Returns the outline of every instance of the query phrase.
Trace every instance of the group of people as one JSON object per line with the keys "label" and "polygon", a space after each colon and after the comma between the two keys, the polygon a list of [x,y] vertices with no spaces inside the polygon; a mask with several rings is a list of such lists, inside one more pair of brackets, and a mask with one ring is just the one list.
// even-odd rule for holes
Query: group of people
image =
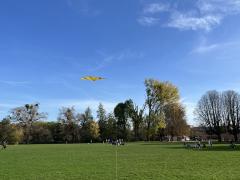
{"label": "group of people", "polygon": [[233,140],[230,142],[230,147],[233,149],[237,148],[236,147],[236,145]]}
{"label": "group of people", "polygon": [[123,140],[124,139],[117,139],[117,140],[112,142],[112,145],[120,146],[124,146],[125,144]]}
{"label": "group of people", "polygon": [[[184,142],[184,146],[187,148],[197,148],[195,149],[207,148],[207,147],[206,143],[202,143],[202,142],[203,141],[199,140],[197,141],[193,144],[188,143]],[[210,147],[210,149],[213,145],[212,141],[210,138],[208,141],[208,147]]]}
{"label": "group of people", "polygon": [[7,142],[6,138],[1,141],[2,150],[5,150],[7,147]]}
{"label": "group of people", "polygon": [[[203,144],[201,140],[199,140],[194,143],[195,144],[190,143],[186,143],[186,141],[184,141],[184,146],[187,148],[194,148],[198,149],[207,148],[207,143],[204,142]],[[232,141],[234,140],[230,141],[230,148],[235,149],[237,147],[234,141]],[[210,138],[208,141],[208,147],[212,148],[213,146],[212,140]]]}
{"label": "group of people", "polygon": [[123,145],[125,145],[125,143],[123,139],[112,140],[110,139],[105,139],[107,140],[102,142],[105,143],[106,143],[118,146]]}

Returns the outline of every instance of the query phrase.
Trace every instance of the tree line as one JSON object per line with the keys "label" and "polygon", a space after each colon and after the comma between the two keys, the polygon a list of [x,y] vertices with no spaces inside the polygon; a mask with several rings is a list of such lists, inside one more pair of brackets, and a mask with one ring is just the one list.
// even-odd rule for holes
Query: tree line
{"label": "tree line", "polygon": [[203,96],[202,96],[197,105],[195,113],[196,113],[197,119],[206,130],[207,133],[212,136],[216,136],[219,142],[223,141],[222,140],[222,135],[226,133],[227,133],[233,136],[234,141],[238,141],[239,137],[240,129],[240,95],[236,91],[230,90],[222,92],[219,92],[215,90],[214,90],[206,92]]}
{"label": "tree line", "polygon": [[189,125],[187,124],[184,106],[180,103],[180,97],[178,88],[169,82],[163,82],[152,79],[145,79],[146,95],[145,103],[140,107],[134,103],[131,99],[118,103],[112,112],[107,113],[102,104],[100,102],[97,112],[97,117],[95,120],[89,107],[82,113],[77,112],[74,107],[62,107],[59,111],[57,121],[51,122],[47,122],[47,113],[39,112],[40,103],[28,104],[12,109],[9,115],[0,122],[0,139],[7,138],[8,143],[65,143],[96,142],[101,142],[107,139],[113,140],[122,139],[125,141],[138,141],[145,140],[149,141],[154,140],[164,140],[167,136],[170,140],[174,137],[180,137],[189,135],[190,131]]}

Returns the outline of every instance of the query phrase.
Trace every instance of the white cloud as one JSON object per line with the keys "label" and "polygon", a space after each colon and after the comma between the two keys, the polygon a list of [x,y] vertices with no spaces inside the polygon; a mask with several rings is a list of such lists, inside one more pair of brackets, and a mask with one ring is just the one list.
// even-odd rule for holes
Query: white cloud
{"label": "white cloud", "polygon": [[238,14],[240,11],[240,0],[198,0],[197,2],[197,6],[202,14],[215,13],[219,13],[227,15],[232,14]]}
{"label": "white cloud", "polygon": [[192,125],[196,125],[196,123],[194,119],[195,119],[194,112],[196,107],[196,103],[188,101],[187,101],[184,99],[181,100],[181,101],[185,107],[186,112],[186,116],[189,124]]}
{"label": "white cloud", "polygon": [[[49,113],[49,119],[56,119],[58,111],[61,107],[75,107],[76,111],[81,113],[82,112],[88,107],[90,107],[94,116],[96,116],[96,112],[100,103],[102,103],[104,107],[108,113],[112,112],[114,109],[114,107],[121,101],[115,102],[103,100],[91,99],[78,99],[80,100],[72,99],[50,99],[46,100],[41,100],[40,105],[41,111]],[[195,124],[194,119],[194,114],[195,106],[196,104],[192,102],[188,102],[188,101],[183,99],[181,101],[184,105],[186,108],[186,114],[188,121],[191,125]],[[12,109],[23,105],[27,102],[23,102],[19,101],[20,102],[12,102],[5,104],[0,104],[1,114],[0,118],[2,118],[6,116],[9,112]],[[28,103],[32,103],[34,102],[30,102]]]}
{"label": "white cloud", "polygon": [[169,6],[167,4],[157,3],[150,3],[152,4],[148,4],[144,7],[143,12],[146,13],[150,13],[154,14],[155,13],[167,11],[169,10]]}
{"label": "white cloud", "polygon": [[193,53],[204,53],[212,51],[216,49],[221,45],[217,44],[212,44],[210,45],[206,45],[200,46],[196,48],[191,52]]}
{"label": "white cloud", "polygon": [[196,124],[195,119],[194,121],[195,118],[194,113],[196,106],[196,104],[194,103],[186,103],[188,102],[184,103],[184,104],[186,107],[186,115],[188,119],[188,123],[190,123],[192,125]]}
{"label": "white cloud", "polygon": [[172,3],[168,3],[162,4],[154,3],[144,4],[142,12],[144,14],[148,13],[148,16],[143,16],[138,19],[139,24],[144,25],[152,25],[161,23],[157,20],[161,17],[163,12],[167,12],[167,15],[164,16],[164,20],[162,20],[162,25],[165,27],[169,27],[178,29],[183,30],[201,30],[209,32],[214,28],[222,23],[222,22],[227,16],[236,15],[240,14],[240,0],[198,0],[194,1],[184,1],[184,5],[182,1],[173,1]]}
{"label": "white cloud", "polygon": [[118,62],[131,59],[139,59],[143,57],[144,55],[143,53],[135,52],[128,50],[123,50],[123,51],[116,53],[107,53],[103,51],[98,51],[98,53],[101,57],[99,58],[101,59],[97,65],[95,67],[91,68],[90,67],[90,71],[96,71],[104,68],[114,62]]}
{"label": "white cloud", "polygon": [[11,86],[25,86],[31,83],[27,81],[14,81],[0,80],[0,83],[5,84]]}
{"label": "white cloud", "polygon": [[6,103],[4,104],[0,104],[0,108],[2,109],[9,108],[13,108],[19,106],[14,103]]}
{"label": "white cloud", "polygon": [[90,99],[86,100],[82,100],[68,99],[54,99],[52,100],[42,100],[41,103],[41,107],[46,108],[55,108],[55,109],[63,107],[69,107],[73,106],[78,110],[84,110],[88,107],[89,107],[95,112],[98,108],[99,103],[102,103],[105,109],[109,112],[110,112],[113,110],[117,103],[107,101],[99,100]]}
{"label": "white cloud", "polygon": [[96,16],[102,13],[101,12],[101,11],[97,9],[96,9],[91,5],[91,1],[89,0],[66,0],[67,6],[74,11],[83,15],[90,16]]}
{"label": "white cloud", "polygon": [[151,26],[155,25],[159,22],[159,18],[151,17],[143,16],[138,19],[139,24],[143,25],[144,26]]}
{"label": "white cloud", "polygon": [[200,43],[200,45],[193,49],[190,54],[203,54],[208,53],[214,51],[225,50],[225,52],[227,52],[226,49],[230,49],[233,50],[237,48],[239,48],[240,44],[237,42],[228,42],[224,43],[208,44],[204,39],[203,43]]}
{"label": "white cloud", "polygon": [[220,24],[222,18],[219,16],[208,15],[206,16],[201,17],[196,17],[183,14],[177,13],[177,15],[173,15],[171,18],[171,20],[167,25],[167,26],[177,28],[183,30],[196,30],[200,29],[204,30],[209,31],[215,26]]}
{"label": "white cloud", "polygon": [[[75,107],[76,111],[80,113],[84,112],[87,107],[90,107],[94,116],[96,115],[96,112],[100,103],[102,103],[104,107],[108,113],[112,112],[117,104],[118,103],[108,101],[92,99],[87,99],[83,100],[79,99],[80,100],[72,99],[48,99],[44,100],[40,100],[40,111],[48,113],[49,117],[50,120],[55,119],[57,118],[58,110],[63,107]],[[0,113],[0,118],[4,118],[7,114],[8,115],[10,110],[16,107],[22,106],[27,103],[27,102],[19,101],[14,101],[16,102],[11,101],[11,102],[4,104],[0,104],[1,114]],[[29,103],[35,103],[33,102],[28,102]]]}

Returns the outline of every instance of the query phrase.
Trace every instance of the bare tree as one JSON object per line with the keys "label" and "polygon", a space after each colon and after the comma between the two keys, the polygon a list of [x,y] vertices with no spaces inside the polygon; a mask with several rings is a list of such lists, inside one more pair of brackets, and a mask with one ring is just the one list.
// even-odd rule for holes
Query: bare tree
{"label": "bare tree", "polygon": [[82,127],[89,121],[93,120],[92,112],[90,108],[91,107],[87,107],[87,108],[84,113],[80,114],[77,115],[78,120],[80,123],[81,127]]}
{"label": "bare tree", "polygon": [[230,90],[228,91],[223,92],[222,99],[223,97],[224,117],[224,121],[226,125],[227,129],[229,133],[233,134],[235,142],[236,141],[238,141],[238,135],[240,132],[240,96],[237,92]]}
{"label": "bare tree", "polygon": [[47,115],[46,113],[39,113],[39,103],[35,103],[37,104],[26,104],[25,106],[19,107],[16,108],[11,111],[10,119],[14,122],[20,123],[18,124],[23,127],[25,136],[26,143],[30,143],[32,131],[32,127],[34,122],[46,119]]}
{"label": "bare tree", "polygon": [[64,139],[66,143],[68,142],[72,142],[72,143],[76,142],[80,139],[78,129],[78,121],[76,112],[74,107],[62,107],[64,108],[60,109],[58,120],[63,126],[64,128],[64,135],[65,135]]}
{"label": "bare tree", "polygon": [[220,93],[214,90],[213,91],[209,91],[205,94],[202,96],[197,105],[195,112],[200,123],[205,126],[210,130],[210,132],[216,135],[217,135],[219,141],[221,141],[221,134],[223,131],[224,124],[223,119],[223,111],[221,97]]}

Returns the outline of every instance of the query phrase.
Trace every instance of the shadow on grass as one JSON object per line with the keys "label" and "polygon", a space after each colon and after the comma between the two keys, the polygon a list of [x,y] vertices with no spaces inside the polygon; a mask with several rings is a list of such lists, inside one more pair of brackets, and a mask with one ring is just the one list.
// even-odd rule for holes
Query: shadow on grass
{"label": "shadow on grass", "polygon": [[181,150],[179,149],[186,150],[201,151],[240,151],[240,147],[239,145],[234,148],[231,148],[230,145],[218,145],[214,146],[213,144],[213,147],[208,147],[199,149],[197,148],[187,148],[183,146],[167,146],[162,148],[171,149],[177,149]]}
{"label": "shadow on grass", "polygon": [[182,145],[182,143],[180,142],[146,142],[141,144],[142,145],[150,145],[148,146],[155,145]]}
{"label": "shadow on grass", "polygon": [[190,148],[184,147],[183,143],[177,142],[170,143],[158,142],[146,142],[141,144],[141,145],[148,146],[163,146],[160,148],[173,149],[185,150],[202,151],[240,151],[240,147],[239,143],[235,148],[230,147],[230,144],[214,144],[213,147],[208,147],[199,149],[197,148]]}
{"label": "shadow on grass", "polygon": [[150,146],[163,145],[170,145],[166,143],[167,144],[161,143],[143,143],[145,144],[140,144],[146,146]]}

